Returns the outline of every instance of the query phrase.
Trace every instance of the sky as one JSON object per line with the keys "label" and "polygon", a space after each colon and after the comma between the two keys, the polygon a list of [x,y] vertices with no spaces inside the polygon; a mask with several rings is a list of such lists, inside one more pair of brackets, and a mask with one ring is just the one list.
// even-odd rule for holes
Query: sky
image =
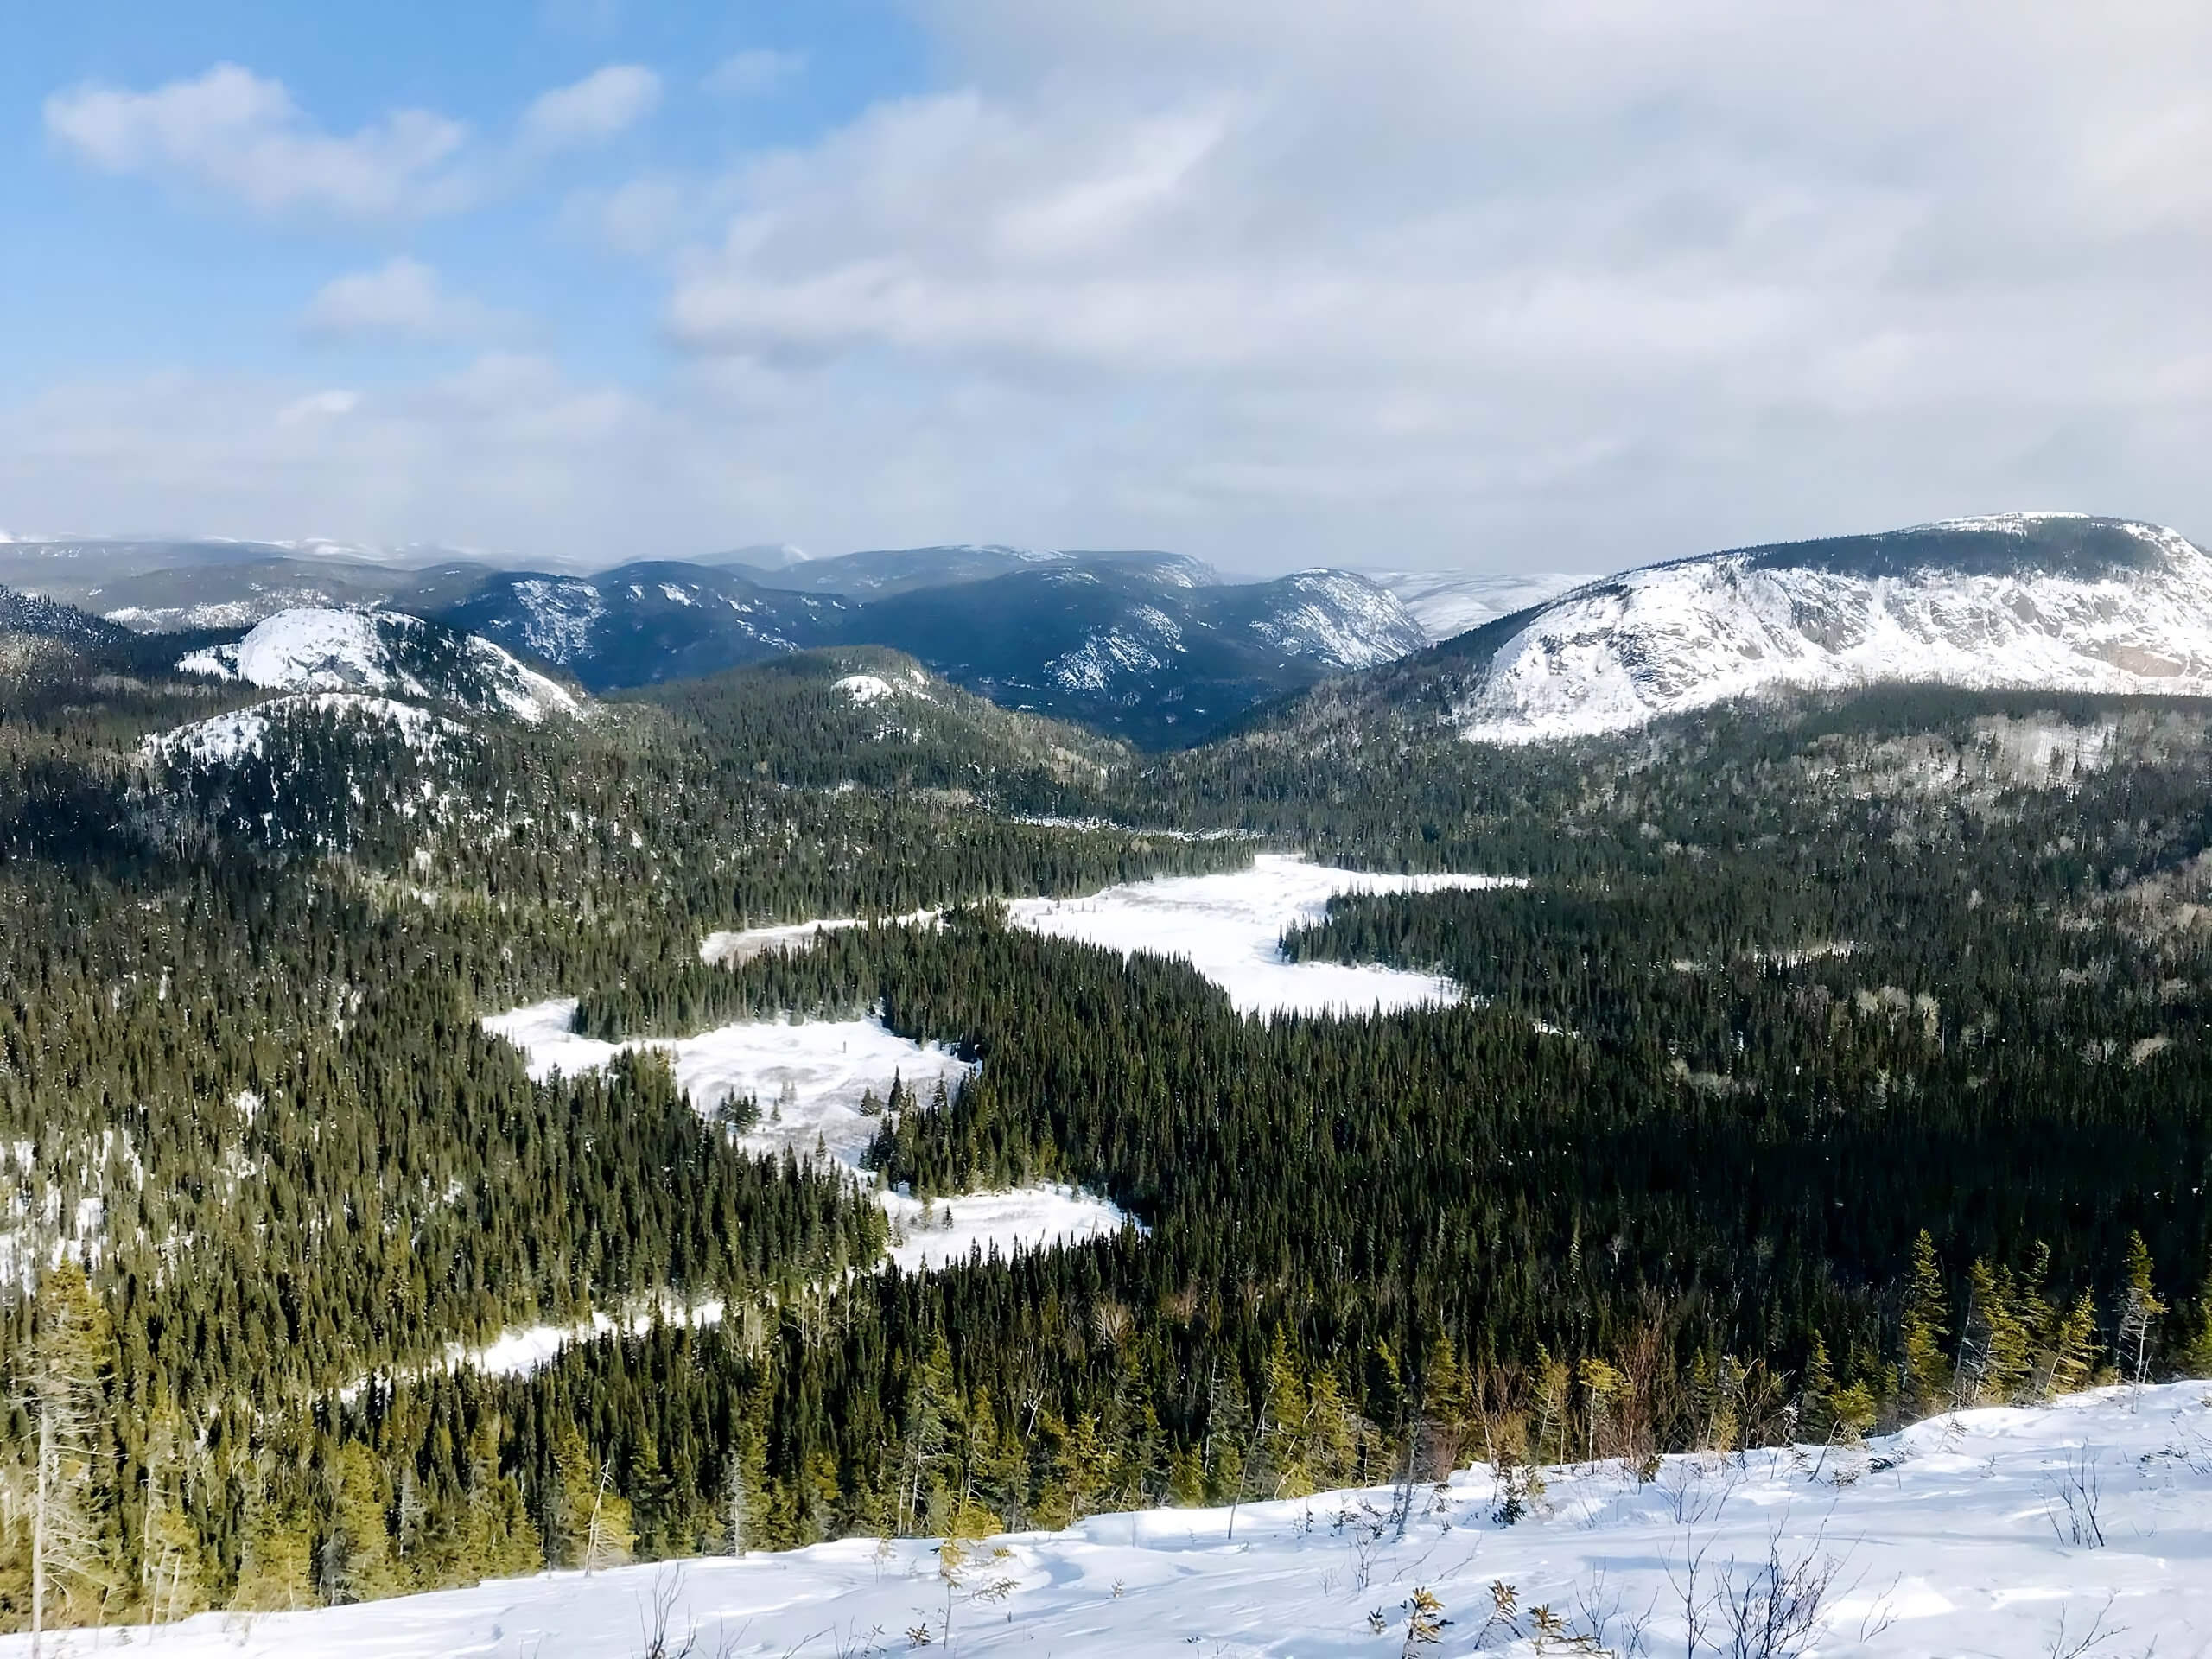
{"label": "sky", "polygon": [[523,563],[598,564],[787,541],[817,553],[950,541],[1176,549],[1227,567],[1605,570],[1726,546],[2013,509],[2066,508],[2154,519],[2212,541],[2212,9],[2196,0],[817,0],[781,5],[632,1],[79,0],[17,17],[0,59],[0,524],[16,536],[162,532],[467,547]]}

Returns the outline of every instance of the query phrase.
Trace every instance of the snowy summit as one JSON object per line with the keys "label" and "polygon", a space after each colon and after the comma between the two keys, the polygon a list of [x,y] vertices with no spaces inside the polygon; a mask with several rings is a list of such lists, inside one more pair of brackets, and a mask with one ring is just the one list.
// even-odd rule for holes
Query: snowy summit
{"label": "snowy summit", "polygon": [[580,709],[575,696],[488,640],[397,613],[307,608],[282,611],[263,620],[235,643],[193,651],[178,661],[179,671],[208,674],[283,691],[362,692],[453,704],[484,712],[501,712],[536,724],[553,715],[575,715]]}
{"label": "snowy summit", "polygon": [[1776,689],[1839,689],[1889,682],[1940,683],[1976,689],[2200,696],[2212,694],[2212,557],[2175,531],[2150,524],[2058,512],[1954,520],[1878,535],[1739,550],[1637,569],[1568,592],[1497,644],[1471,697],[1459,711],[1461,733],[1473,741],[1522,742],[1626,729],[1658,717]]}

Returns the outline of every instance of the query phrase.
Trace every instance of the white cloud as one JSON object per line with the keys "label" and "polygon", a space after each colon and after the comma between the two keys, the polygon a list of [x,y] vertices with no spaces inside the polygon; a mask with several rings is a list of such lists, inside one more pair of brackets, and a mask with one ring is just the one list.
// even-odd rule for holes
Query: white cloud
{"label": "white cloud", "polygon": [[526,150],[543,152],[603,142],[624,131],[650,114],[658,103],[661,89],[660,78],[650,69],[632,65],[613,65],[603,67],[577,82],[542,93],[526,109],[518,125],[518,140]]}
{"label": "white cloud", "polygon": [[721,60],[706,77],[705,85],[709,91],[733,97],[753,97],[769,94],[798,77],[808,64],[804,54],[769,48],[751,48],[737,52]]}
{"label": "white cloud", "polygon": [[337,276],[320,289],[302,313],[301,327],[310,338],[335,339],[378,334],[429,340],[477,335],[503,327],[509,320],[476,301],[448,292],[432,267],[410,257],[397,255],[378,267]]}
{"label": "white cloud", "polygon": [[236,197],[257,212],[312,210],[345,218],[372,219],[437,211],[461,205],[449,164],[467,137],[463,125],[426,110],[398,110],[346,137],[324,133],[307,120],[283,85],[226,62],[200,76],[142,92],[86,84],[49,96],[43,111],[48,132],[91,165],[111,173],[161,177]]}
{"label": "white cloud", "polygon": [[948,404],[997,386],[1055,405],[1071,434],[1116,408],[1144,411],[1072,484],[1090,521],[1236,557],[1357,557],[1380,535],[1397,558],[1624,563],[1730,541],[1867,525],[2057,493],[2090,508],[2178,516],[2212,533],[2212,486],[2179,464],[2196,420],[2212,317],[2196,290],[2212,253],[2207,103],[2190,67],[2212,50],[2212,13],[2171,0],[2131,4],[2126,28],[2055,0],[1936,8],[1831,0],[1460,3],[1140,0],[1110,8],[1037,8],[1010,0],[929,0],[923,11],[962,90],[880,105],[822,142],[747,165],[724,234],[683,257],[667,313],[671,339],[700,356],[880,378]]}
{"label": "white cloud", "polygon": [[[664,381],[629,389],[576,384],[535,357],[486,358],[468,375],[363,392],[351,409],[282,423],[314,383],[61,387],[0,412],[0,519],[228,524],[272,534],[308,520],[365,539],[444,539],[577,555],[789,539],[829,547],[944,538],[1178,546],[1243,569],[1319,562],[1595,569],[1738,543],[2037,503],[2142,514],[2212,538],[2202,435],[2212,423],[2212,314],[2198,290],[2212,257],[2212,125],[2197,67],[2212,50],[2212,10],[2178,0],[2127,0],[2123,21],[2064,0],[1500,1],[1127,0],[1113,7],[1039,7],[1020,0],[916,0],[938,83],[706,181],[655,174],[566,201],[564,219],[593,242],[674,257],[663,324],[677,359]],[[107,114],[54,132],[95,164],[244,190],[142,116]],[[279,102],[231,127],[325,143],[274,87]],[[454,177],[451,156],[414,168],[415,188]]]}

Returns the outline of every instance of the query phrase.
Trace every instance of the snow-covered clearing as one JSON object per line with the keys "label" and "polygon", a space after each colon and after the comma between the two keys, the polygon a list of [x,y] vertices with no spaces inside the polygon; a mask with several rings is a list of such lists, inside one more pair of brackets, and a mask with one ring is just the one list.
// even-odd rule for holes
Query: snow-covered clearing
{"label": "snow-covered clearing", "polygon": [[893,1238],[887,1255],[902,1270],[912,1272],[965,1260],[976,1251],[1002,1255],[1110,1235],[1134,1223],[1114,1205],[1071,1185],[1039,1185],[1013,1189],[970,1192],[928,1203],[893,1191],[877,1194],[893,1223]]}
{"label": "snow-covered clearing", "polygon": [[[810,944],[817,930],[836,931],[868,925],[867,918],[836,918],[785,925],[774,925],[734,931],[717,931],[708,935],[700,946],[700,960],[709,966],[740,963],[768,951],[804,948]],[[936,920],[942,912],[926,910],[884,919],[885,925],[918,925]]]}
{"label": "snow-covered clearing", "polygon": [[[2212,1652],[2212,1411],[2201,1382],[2084,1395],[2044,1408],[1980,1410],[1928,1422],[1858,1450],[1754,1452],[1738,1459],[1672,1458],[1648,1485],[1616,1464],[1544,1471],[1542,1494],[1516,1526],[1496,1523],[1497,1484],[1482,1467],[1417,1491],[1403,1539],[1389,1524],[1389,1488],[1245,1505],[1231,1519],[1224,1510],[1167,1510],[1097,1516],[1067,1532],[1020,1535],[979,1546],[950,1600],[929,1543],[853,1539],[791,1553],[539,1577],[366,1605],[240,1619],[209,1614],[160,1632],[153,1646],[173,1659],[407,1659],[445,1654],[493,1659],[611,1659],[645,1653],[657,1603],[667,1603],[671,1651],[695,1630],[700,1654],[815,1659],[906,1653],[911,1628],[929,1626],[931,1646],[966,1654],[1393,1659],[1404,1649],[1407,1599],[1427,1588],[1452,1622],[1427,1654],[1684,1655],[1684,1589],[1702,1617],[1698,1659],[1732,1651],[1724,1596],[1758,1592],[1770,1558],[1801,1583],[1823,1580],[1805,1644],[1735,1650],[1883,1659],[2024,1659],[2054,1653],[2184,1659]],[[1491,1624],[1494,1583],[1514,1591],[1514,1618]],[[1564,1633],[1536,1647],[1536,1609],[1548,1609]],[[2092,1491],[2101,1546],[2075,1527]],[[28,1653],[27,1637],[0,1640],[0,1656]],[[78,1633],[67,1650],[90,1653],[93,1637]]]}
{"label": "snow-covered clearing", "polygon": [[[690,1038],[611,1042],[581,1036],[572,1030],[576,999],[556,998],[483,1020],[485,1030],[521,1048],[534,1079],[601,1069],[626,1050],[652,1049],[667,1054],[677,1081],[702,1113],[746,1096],[758,1102],[762,1117],[741,1142],[757,1150],[828,1154],[862,1179],[858,1163],[880,1124],[861,1109],[868,1093],[886,1100],[897,1078],[926,1103],[938,1082],[956,1090],[973,1069],[947,1048],[899,1038],[877,1020],[751,1021],[721,1027]],[[1074,1188],[1041,1185],[923,1203],[893,1191],[875,1193],[894,1224],[889,1259],[908,1271],[942,1264],[978,1250],[1004,1254],[1113,1233],[1130,1223],[1116,1205]],[[534,1327],[506,1333],[493,1345],[458,1357],[459,1362],[505,1370],[541,1362],[562,1343],[617,1328],[602,1315],[589,1327]],[[809,937],[815,924],[800,929],[769,931]],[[703,1308],[689,1317],[711,1323]]]}
{"label": "snow-covered clearing", "polygon": [[926,1097],[938,1080],[955,1089],[970,1069],[947,1048],[917,1044],[894,1034],[875,1020],[739,1022],[683,1039],[609,1042],[577,1035],[570,1029],[577,1005],[574,998],[556,998],[484,1020],[484,1029],[524,1050],[533,1078],[601,1069],[624,1051],[654,1050],[667,1054],[677,1081],[702,1113],[748,1095],[758,1102],[762,1117],[743,1142],[760,1150],[823,1151],[854,1163],[880,1126],[860,1110],[868,1091],[885,1098],[895,1076]]}
{"label": "snow-covered clearing", "polygon": [[1007,906],[1010,921],[1048,936],[1185,959],[1202,976],[1226,989],[1239,1012],[1267,1015],[1287,1013],[1375,1013],[1457,1001],[1461,992],[1449,978],[1366,964],[1287,961],[1279,946],[1285,928],[1324,918],[1328,900],[1335,895],[1491,888],[1522,885],[1519,878],[1454,874],[1376,874],[1317,865],[1287,855],[1258,855],[1248,869],[1195,876],[1166,877],[1117,886],[1076,900],[1025,899]]}

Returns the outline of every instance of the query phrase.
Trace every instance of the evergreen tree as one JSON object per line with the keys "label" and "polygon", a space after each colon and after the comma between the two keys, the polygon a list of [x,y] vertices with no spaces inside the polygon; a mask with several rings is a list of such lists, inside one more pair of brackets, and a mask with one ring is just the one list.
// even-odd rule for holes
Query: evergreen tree
{"label": "evergreen tree", "polygon": [[328,1516],[319,1555],[318,1584],[326,1604],[337,1605],[373,1599],[394,1593],[403,1583],[394,1559],[381,1471],[365,1446],[357,1442],[342,1446],[336,1451],[329,1474]]}
{"label": "evergreen tree", "polygon": [[1943,1354],[1942,1342],[1948,1332],[1948,1299],[1932,1238],[1924,1229],[1916,1237],[1907,1278],[1900,1338],[1903,1394],[1910,1408],[1923,1416],[1941,1409],[1949,1402],[1955,1374]]}
{"label": "evergreen tree", "polygon": [[96,1614],[117,1582],[116,1516],[106,1449],[113,1433],[105,1392],[115,1345],[107,1317],[77,1262],[65,1259],[47,1274],[34,1300],[31,1338],[15,1379],[16,1395],[32,1419],[35,1436],[29,1508],[29,1595],[33,1655],[39,1654],[45,1628],[84,1622]]}
{"label": "evergreen tree", "polygon": [[2119,1356],[2133,1381],[2139,1383],[2148,1380],[2152,1332],[2166,1310],[2153,1287],[2153,1263],[2139,1230],[2129,1234],[2125,1263],[2123,1299],[2118,1328]]}

